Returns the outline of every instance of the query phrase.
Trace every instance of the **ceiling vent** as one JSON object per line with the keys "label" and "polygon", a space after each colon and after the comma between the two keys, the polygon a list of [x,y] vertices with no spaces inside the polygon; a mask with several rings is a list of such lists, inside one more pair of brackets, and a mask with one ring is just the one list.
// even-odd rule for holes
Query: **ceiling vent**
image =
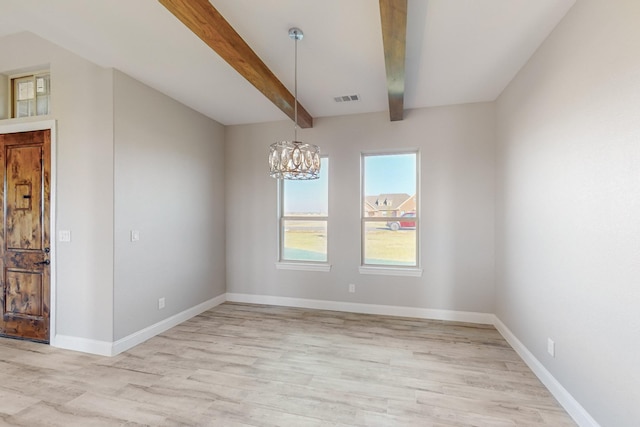
{"label": "ceiling vent", "polygon": [[360,99],[359,95],[357,94],[351,94],[353,95],[348,95],[338,96],[334,97],[334,101],[338,103],[359,101]]}

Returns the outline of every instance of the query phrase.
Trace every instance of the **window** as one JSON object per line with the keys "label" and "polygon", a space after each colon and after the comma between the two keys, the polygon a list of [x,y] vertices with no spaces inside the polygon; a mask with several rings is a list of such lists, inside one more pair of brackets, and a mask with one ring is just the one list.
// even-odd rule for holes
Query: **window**
{"label": "window", "polygon": [[328,181],[329,159],[324,156],[321,160],[321,170],[320,177],[316,180],[299,181],[291,180],[280,180],[280,251],[279,260],[285,262],[307,262],[324,263],[328,262],[327,247],[328,209]]}
{"label": "window", "polygon": [[44,115],[49,114],[50,108],[50,77],[47,72],[42,74],[35,74],[17,77],[11,79],[12,93],[12,116],[15,118]]}
{"label": "window", "polygon": [[416,152],[409,153],[383,154],[363,154],[362,159],[362,237],[361,262],[363,266],[398,267],[418,267],[418,238],[419,234],[418,189],[418,156]]}

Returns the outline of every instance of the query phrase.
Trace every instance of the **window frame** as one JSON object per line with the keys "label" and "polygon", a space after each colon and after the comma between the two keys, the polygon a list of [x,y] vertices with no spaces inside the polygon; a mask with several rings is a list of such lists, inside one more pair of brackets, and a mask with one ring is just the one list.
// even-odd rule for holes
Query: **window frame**
{"label": "window frame", "polygon": [[[305,216],[285,215],[285,210],[284,206],[285,202],[284,179],[279,179],[277,185],[277,209],[278,245],[276,269],[293,270],[322,271],[330,271],[331,266],[329,262],[330,261],[329,246],[330,241],[329,224],[329,198],[330,184],[327,180],[327,210],[328,212],[326,216]],[[326,226],[326,260],[319,261],[309,260],[284,259],[285,227],[286,221],[312,221],[325,222]],[[326,162],[321,168],[321,173],[327,173],[330,167]],[[321,155],[321,162],[324,160],[329,161],[329,156],[325,155]],[[328,174],[326,179],[329,180]]]}
{"label": "window frame", "polygon": [[[11,75],[8,76],[7,83],[9,87],[8,95],[9,113],[9,117],[13,119],[23,119],[31,117],[45,117],[51,115],[51,74],[50,70],[43,69],[41,70],[29,71]],[[29,79],[33,82],[34,88],[34,114],[17,117],[17,102],[16,83],[21,80],[24,80]],[[37,79],[40,77],[48,77],[49,86],[46,95],[48,98],[47,113],[39,115],[37,113],[38,104],[37,85]]]}
{"label": "window frame", "polygon": [[[420,218],[421,214],[420,203],[420,149],[392,150],[365,152],[361,152],[360,161],[360,263],[359,273],[363,274],[373,274],[407,276],[422,276],[422,270],[420,267]],[[366,227],[367,223],[401,221],[403,214],[390,216],[370,217],[366,217],[366,199],[365,188],[366,168],[365,164],[368,157],[383,156],[405,155],[410,154],[415,155],[416,168],[415,179],[415,218],[412,218],[412,222],[415,221],[415,261],[413,265],[389,264],[379,264],[367,263],[365,259],[365,245]]]}

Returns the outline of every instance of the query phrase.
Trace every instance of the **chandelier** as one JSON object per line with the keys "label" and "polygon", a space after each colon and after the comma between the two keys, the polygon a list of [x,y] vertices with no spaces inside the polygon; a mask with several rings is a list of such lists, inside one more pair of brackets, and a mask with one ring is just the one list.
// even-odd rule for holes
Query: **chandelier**
{"label": "chandelier", "polygon": [[302,180],[310,180],[319,178],[320,167],[321,163],[320,156],[320,150],[318,146],[311,144],[302,142],[297,140],[298,120],[297,83],[297,42],[303,38],[303,32],[298,28],[291,28],[289,31],[289,37],[295,41],[295,50],[294,119],[294,137],[292,141],[281,141],[271,144],[269,156],[270,176],[277,179]]}

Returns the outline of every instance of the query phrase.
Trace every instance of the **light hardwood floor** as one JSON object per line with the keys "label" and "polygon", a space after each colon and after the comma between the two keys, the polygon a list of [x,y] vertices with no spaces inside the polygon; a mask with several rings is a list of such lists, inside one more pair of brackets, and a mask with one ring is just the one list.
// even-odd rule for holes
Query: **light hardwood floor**
{"label": "light hardwood floor", "polygon": [[22,341],[0,339],[0,425],[35,426],[45,425],[64,426],[138,425],[169,426],[413,426],[576,426],[494,327],[447,322],[278,307],[224,303],[114,358],[87,355]]}

